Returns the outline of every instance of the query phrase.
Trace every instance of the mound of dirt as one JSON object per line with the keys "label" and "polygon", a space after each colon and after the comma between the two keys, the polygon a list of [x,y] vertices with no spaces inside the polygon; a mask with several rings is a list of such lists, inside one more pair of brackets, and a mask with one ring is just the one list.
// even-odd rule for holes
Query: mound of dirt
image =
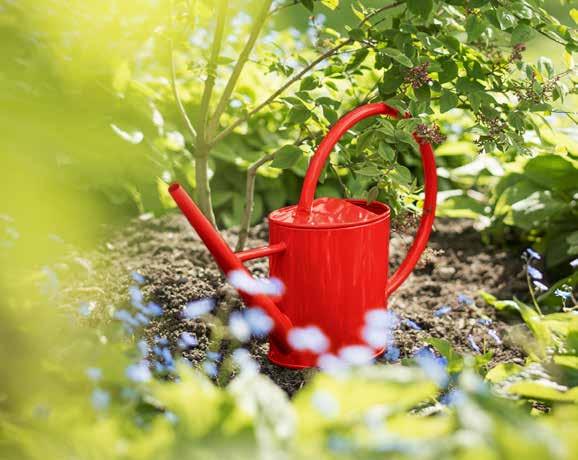
{"label": "mound of dirt", "polygon": [[[111,310],[127,304],[132,271],[140,273],[145,279],[142,289],[145,298],[162,306],[165,314],[151,321],[144,334],[151,343],[154,337],[165,337],[174,353],[180,353],[195,364],[202,363],[211,347],[211,325],[199,320],[182,319],[182,309],[188,302],[209,297],[215,298],[220,315],[243,307],[233,288],[227,285],[205,247],[181,215],[171,214],[158,219],[135,220],[121,232],[113,235],[100,251],[89,255],[77,255],[73,258],[83,269],[66,295],[68,302],[74,306],[86,301],[90,307],[89,321],[97,322],[109,318]],[[459,351],[475,354],[489,350],[493,352],[492,362],[522,362],[524,356],[510,338],[510,326],[479,298],[479,291],[484,290],[504,299],[526,291],[520,258],[504,251],[488,248],[482,244],[479,234],[469,221],[438,219],[427,256],[416,271],[390,299],[390,307],[404,320],[394,336],[402,358],[409,357],[431,337],[447,339]],[[289,394],[294,394],[315,371],[298,371],[281,368],[266,360],[268,346],[265,341],[253,341],[247,347],[261,366],[261,370]],[[401,262],[412,237],[394,234],[391,243],[391,271]],[[199,344],[191,350],[181,352],[176,344],[184,331],[196,334]],[[267,235],[266,225],[253,228],[249,247],[264,245]],[[267,260],[258,260],[247,265],[255,276],[267,276]],[[235,231],[222,233],[232,247],[236,241]]]}

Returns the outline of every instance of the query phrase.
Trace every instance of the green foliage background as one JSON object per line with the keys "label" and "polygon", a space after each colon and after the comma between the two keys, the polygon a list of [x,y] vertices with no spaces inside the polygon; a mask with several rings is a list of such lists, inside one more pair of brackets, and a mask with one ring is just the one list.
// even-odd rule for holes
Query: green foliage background
{"label": "green foliage background", "polygon": [[[408,1],[385,13],[380,27],[358,26],[381,3],[308,2],[282,9],[263,33],[217,126],[223,130],[312,60],[342,41],[348,41],[345,49],[292,85],[281,97],[215,144],[209,160],[213,203],[220,226],[238,225],[244,211],[246,168],[268,153],[273,161],[258,168],[253,223],[278,206],[295,202],[308,157],[334,119],[364,100],[386,100],[414,116],[403,124],[383,120],[363,125],[344,141],[319,189],[320,194],[367,196],[389,202],[401,219],[420,207],[420,171],[411,134],[418,124],[438,124],[448,139],[436,148],[441,186],[440,215],[476,218],[486,226],[486,237],[502,244],[531,245],[543,252],[552,277],[561,280],[536,300],[545,315],[519,301],[486,298],[496,308],[522,317],[530,331],[526,366],[500,366],[489,371],[469,357],[456,356],[443,341],[433,345],[449,359],[451,388],[438,388],[430,377],[412,364],[356,370],[337,379],[321,374],[291,402],[266,378],[248,372],[223,389],[183,365],[178,383],[155,381],[137,384],[126,379],[125,368],[138,357],[136,348],[115,324],[87,326],[74,321],[58,304],[59,285],[49,268],[73,247],[92,248],[109,225],[121,226],[135,215],[165,213],[172,205],[165,192],[166,182],[177,179],[194,189],[196,144],[177,106],[171,82],[171,68],[174,64],[176,87],[192,119],[198,115],[214,12],[212,2],[142,2],[30,0],[0,4],[0,116],[1,136],[0,227],[0,450],[2,458],[246,458],[260,454],[267,458],[383,458],[572,458],[576,453],[578,324],[573,311],[562,311],[555,289],[576,286],[578,278],[569,263],[578,256],[578,148],[573,117],[576,106],[572,57],[577,39],[571,16],[572,2],[546,2],[563,26],[538,9],[542,2],[458,1]],[[259,2],[232,2],[228,17],[237,19],[217,74],[222,80],[229,74],[252,23],[240,12],[253,14]],[[406,72],[427,62],[430,83],[413,89]],[[96,410],[91,400],[97,387],[111,397],[106,411]],[[512,47],[523,41],[529,46],[522,61],[511,59]],[[326,413],[314,404],[319,393],[337,409]],[[102,369],[103,378],[95,383],[85,375],[90,365]],[[443,396],[453,389],[459,402],[452,406],[439,404]],[[535,407],[553,408],[547,416]]]}

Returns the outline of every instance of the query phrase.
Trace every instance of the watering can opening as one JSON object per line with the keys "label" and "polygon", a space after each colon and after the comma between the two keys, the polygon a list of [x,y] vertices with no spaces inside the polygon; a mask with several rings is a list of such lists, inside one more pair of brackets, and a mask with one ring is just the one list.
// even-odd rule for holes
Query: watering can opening
{"label": "watering can opening", "polygon": [[333,228],[348,227],[367,224],[388,218],[390,214],[389,208],[386,204],[376,201],[369,203],[364,200],[335,198],[331,197],[316,198],[312,204],[310,211],[306,213],[299,212],[298,205],[294,205],[282,208],[274,211],[269,214],[269,223],[273,222],[285,226],[309,228]]}

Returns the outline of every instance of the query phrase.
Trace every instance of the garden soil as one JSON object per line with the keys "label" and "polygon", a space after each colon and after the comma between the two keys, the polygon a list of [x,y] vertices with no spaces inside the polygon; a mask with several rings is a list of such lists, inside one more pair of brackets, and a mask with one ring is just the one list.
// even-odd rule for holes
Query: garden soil
{"label": "garden soil", "polygon": [[[96,323],[110,319],[115,309],[129,307],[128,287],[132,284],[131,273],[136,271],[146,279],[141,288],[145,298],[162,306],[165,314],[153,320],[143,333],[151,344],[155,337],[167,337],[174,354],[181,354],[195,365],[201,365],[211,347],[212,325],[202,320],[183,320],[182,311],[186,303],[209,297],[216,299],[218,315],[225,320],[229,311],[243,307],[234,289],[227,285],[207,250],[183,217],[175,213],[159,218],[142,217],[108,238],[101,249],[90,254],[75,254],[70,261],[76,265],[74,280],[65,294],[68,304],[76,307],[81,304],[89,305],[89,321]],[[523,355],[516,339],[524,328],[520,323],[512,324],[497,316],[496,310],[484,303],[479,294],[482,289],[504,300],[516,295],[524,297],[526,290],[522,262],[519,255],[485,246],[470,220],[437,219],[429,249],[412,275],[390,299],[389,306],[404,320],[394,335],[402,357],[409,357],[431,337],[447,339],[458,351],[476,354],[489,350],[494,353],[490,366],[499,362],[523,363]],[[314,374],[315,370],[300,371],[285,369],[268,362],[266,356],[268,348],[266,341],[251,341],[247,346],[266,374],[291,396]],[[392,272],[402,260],[412,239],[411,234],[400,234],[394,230],[390,247]],[[181,333],[186,331],[195,334],[199,342],[198,347],[182,352],[177,345]],[[264,245],[267,237],[266,224],[252,229],[249,247]],[[255,276],[267,276],[267,260],[259,260],[246,264]],[[236,231],[222,233],[232,248],[236,241]],[[489,333],[490,329],[496,332],[497,338]]]}

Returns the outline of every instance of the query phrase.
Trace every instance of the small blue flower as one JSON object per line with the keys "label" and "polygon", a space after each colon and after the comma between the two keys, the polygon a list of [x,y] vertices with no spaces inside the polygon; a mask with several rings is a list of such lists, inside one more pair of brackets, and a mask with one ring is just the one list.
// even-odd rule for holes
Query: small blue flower
{"label": "small blue flower", "polygon": [[139,273],[135,271],[134,270],[131,274],[132,279],[137,283],[140,285],[144,284],[145,283],[145,279],[144,276]]}
{"label": "small blue flower", "polygon": [[541,255],[537,252],[531,248],[527,248],[525,251],[525,254],[529,260],[533,259],[537,260],[541,260]]}
{"label": "small blue flower", "polygon": [[86,375],[92,380],[96,382],[100,380],[102,377],[102,370],[99,368],[91,367],[86,369]]}
{"label": "small blue flower", "polygon": [[400,356],[400,350],[398,347],[391,345],[393,346],[389,346],[385,354],[384,355],[385,359],[389,362],[394,362],[399,360]]}
{"label": "small blue flower", "polygon": [[571,292],[563,290],[558,288],[554,291],[554,295],[555,295],[565,300],[567,300],[571,298]]}
{"label": "small blue flower", "polygon": [[465,401],[466,397],[464,393],[460,390],[454,389],[445,394],[440,400],[442,404],[452,407],[461,405]]}
{"label": "small blue flower", "polygon": [[83,316],[88,318],[91,314],[91,313],[95,306],[94,302],[84,302],[79,306],[78,311],[78,313]]}
{"label": "small blue flower", "polygon": [[487,318],[479,318],[477,321],[478,323],[482,325],[487,326],[491,325],[493,322],[491,319]]}
{"label": "small blue flower", "polygon": [[445,315],[451,311],[451,307],[447,305],[445,305],[435,311],[434,314],[435,317],[441,317]]}
{"label": "small blue flower", "polygon": [[502,344],[502,340],[501,339],[498,335],[496,331],[492,329],[488,329],[488,334],[498,345]]}
{"label": "small blue flower", "polygon": [[206,374],[210,377],[216,377],[218,372],[218,371],[217,367],[215,363],[211,361],[205,361],[203,364],[203,368]]}
{"label": "small blue flower", "polygon": [[178,422],[178,418],[174,413],[170,411],[166,411],[164,414],[165,417],[169,422],[170,423],[174,425],[175,424]]}
{"label": "small blue flower", "polygon": [[136,307],[142,305],[143,297],[142,293],[139,288],[140,287],[134,286],[130,286],[129,289],[129,294],[131,299],[131,303]]}
{"label": "small blue flower", "polygon": [[167,338],[166,337],[162,337],[156,336],[155,339],[155,341],[158,345],[163,346],[168,346],[169,344],[169,342]]}
{"label": "small blue flower", "polygon": [[148,318],[144,315],[141,313],[137,313],[135,317],[135,318],[141,325],[145,326],[149,324],[150,322],[149,318]]}
{"label": "small blue flower", "polygon": [[403,321],[404,324],[411,329],[418,331],[421,331],[422,329],[418,324],[411,320],[406,318]]}
{"label": "small blue flower", "polygon": [[536,280],[541,280],[543,277],[543,275],[539,270],[532,266],[528,265],[527,268],[528,273],[530,276],[531,277]]}
{"label": "small blue flower", "polygon": [[216,352],[212,351],[208,351],[206,355],[208,360],[214,361],[218,361],[220,360],[222,356],[221,353]]}
{"label": "small blue flower", "polygon": [[187,319],[194,319],[211,312],[215,305],[215,300],[211,298],[209,299],[204,299],[191,302],[186,305],[182,315]]}
{"label": "small blue flower", "polygon": [[97,388],[92,391],[91,401],[93,406],[96,410],[105,410],[108,406],[110,402],[110,397],[109,393],[101,389]]}
{"label": "small blue flower", "polygon": [[474,300],[470,297],[464,294],[459,294],[457,298],[458,303],[465,305],[470,305],[474,304]]}
{"label": "small blue flower", "polygon": [[150,351],[149,347],[146,341],[145,340],[141,340],[137,343],[137,347],[142,357],[145,357]]}
{"label": "small blue flower", "polygon": [[479,347],[476,343],[474,337],[470,334],[469,334],[467,339],[470,346],[475,352],[480,353],[481,353],[481,351]]}
{"label": "small blue flower", "polygon": [[274,325],[272,319],[260,308],[250,308],[244,311],[244,315],[245,319],[249,326],[253,335],[257,337],[263,337],[267,335],[272,329]]}
{"label": "small blue flower", "polygon": [[180,337],[180,338],[178,342],[178,346],[182,349],[187,349],[192,348],[198,345],[198,341],[196,337],[193,335],[187,332],[183,332]]}
{"label": "small blue flower", "polygon": [[430,379],[434,381],[440,388],[444,388],[447,384],[449,380],[447,369],[447,360],[442,357],[438,359],[429,347],[423,347],[414,354],[414,358],[416,362]]}
{"label": "small blue flower", "polygon": [[533,280],[533,284],[538,291],[542,291],[543,292],[548,290],[548,288],[546,285],[539,281],[535,280]]}
{"label": "small blue flower", "polygon": [[125,373],[128,378],[133,381],[138,383],[145,382],[149,381],[152,376],[147,362],[144,360],[136,364],[131,365],[127,367]]}
{"label": "small blue flower", "polygon": [[163,315],[163,311],[162,307],[155,303],[151,302],[149,302],[145,308],[143,312],[149,316],[153,317],[157,317]]}

